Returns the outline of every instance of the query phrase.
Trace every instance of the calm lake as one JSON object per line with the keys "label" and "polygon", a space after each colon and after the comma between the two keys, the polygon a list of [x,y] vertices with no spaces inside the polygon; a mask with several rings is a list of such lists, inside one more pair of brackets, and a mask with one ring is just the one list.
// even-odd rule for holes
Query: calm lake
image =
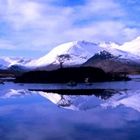
{"label": "calm lake", "polygon": [[[133,78],[131,81],[121,82],[115,82],[93,83],[91,85],[79,84],[75,86],[70,86],[62,84],[15,84],[11,82],[5,82],[4,84],[0,84],[0,140],[67,140],[140,140],[140,134],[139,132],[140,128],[140,74],[135,76],[130,76]],[[65,88],[65,93],[61,94],[50,92],[43,91],[46,89],[52,90],[59,89],[60,91]],[[74,95],[76,89],[81,90],[81,95]],[[70,95],[67,95],[67,90],[69,90],[72,89]],[[83,94],[88,90],[88,96]]]}

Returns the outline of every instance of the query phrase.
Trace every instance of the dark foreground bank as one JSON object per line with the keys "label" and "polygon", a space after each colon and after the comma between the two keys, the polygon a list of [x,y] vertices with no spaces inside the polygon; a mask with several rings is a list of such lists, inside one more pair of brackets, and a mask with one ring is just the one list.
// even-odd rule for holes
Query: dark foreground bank
{"label": "dark foreground bank", "polygon": [[68,83],[72,84],[77,83],[85,83],[98,82],[111,81],[115,81],[130,80],[130,78],[124,73],[107,73],[102,70],[102,69],[90,67],[72,67],[70,68],[63,68],[55,70],[49,71],[33,71],[27,72],[23,74],[20,76],[16,77],[15,82],[24,83]]}

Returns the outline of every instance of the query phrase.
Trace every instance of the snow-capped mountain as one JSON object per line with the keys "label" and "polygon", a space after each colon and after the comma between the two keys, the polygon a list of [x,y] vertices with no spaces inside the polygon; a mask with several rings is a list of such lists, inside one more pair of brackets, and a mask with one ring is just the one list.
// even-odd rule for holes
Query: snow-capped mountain
{"label": "snow-capped mountain", "polygon": [[0,69],[7,69],[10,64],[9,62],[2,58],[0,58]]}
{"label": "snow-capped mountain", "polygon": [[[117,58],[122,59],[128,60],[132,60],[138,62],[139,62],[140,58],[140,57],[132,54],[131,53],[120,50],[117,44],[109,43],[101,43],[97,44],[85,41],[74,41],[76,42],[71,42],[60,45],[55,48],[50,52],[46,55],[38,59],[30,61],[30,62],[25,64],[26,67],[35,67],[33,68],[40,67],[45,67],[45,68],[50,65],[55,65],[59,66],[60,62],[59,61],[59,57],[63,56],[62,61],[64,61],[63,64],[65,66],[80,65],[84,63],[93,56],[103,51],[109,52],[109,53]],[[113,46],[117,46],[116,48]]]}
{"label": "snow-capped mountain", "polygon": [[14,65],[24,65],[30,61],[32,61],[30,59],[18,58],[2,57],[0,59],[0,69],[6,69]]}
{"label": "snow-capped mountain", "polygon": [[128,58],[130,57],[123,58],[125,57],[121,55],[119,56],[120,55],[116,56],[118,55],[115,56],[110,53],[106,51],[102,51],[102,52],[96,54],[83,64],[82,66],[95,67],[100,68],[106,72],[122,72],[131,73],[135,73],[140,71],[140,64],[139,59],[133,59],[136,57],[131,57],[131,59]]}
{"label": "snow-capped mountain", "polygon": [[22,64],[23,65],[31,61],[31,59],[27,59],[20,57],[16,58],[4,57],[3,58],[5,61],[9,62],[10,65],[8,66],[11,66],[17,64],[17,65],[20,64],[18,65]]}
{"label": "snow-capped mountain", "polygon": [[91,57],[93,56],[93,54],[98,52],[102,50],[97,44],[89,42],[83,41],[74,41],[76,42],[71,42],[60,45],[55,48],[50,52],[46,55],[36,60],[31,61],[31,62],[26,64],[26,66],[32,66],[32,67],[36,66],[36,67],[48,65],[52,64],[56,65],[60,64],[59,63],[58,57],[62,55],[69,55],[69,59],[65,59],[64,65],[76,65],[81,64],[85,62]]}
{"label": "snow-capped mountain", "polygon": [[64,67],[69,66],[75,66],[80,65],[86,62],[91,58],[98,54],[104,54],[101,52],[106,52],[107,56],[109,54],[115,58],[115,62],[118,61],[131,63],[140,64],[140,51],[139,47],[140,37],[130,42],[126,43],[122,45],[119,45],[111,42],[107,43],[95,43],[84,41],[78,41],[70,42],[63,44],[60,45],[54,48],[54,49],[44,56],[38,59],[28,60],[27,61],[23,59],[13,59],[5,58],[0,60],[0,67],[3,68],[11,67],[12,65],[12,71],[13,69],[16,70],[21,71],[37,69],[44,69],[46,70],[58,68],[60,67],[60,63],[63,64]]}
{"label": "snow-capped mountain", "polygon": [[140,36],[135,39],[131,41],[127,42],[123,43],[125,44],[119,45],[114,45],[111,47],[117,49],[127,52],[125,53],[130,53],[138,57],[140,57]]}
{"label": "snow-capped mountain", "polygon": [[115,43],[111,42],[102,42],[104,43],[100,43],[99,46],[105,49],[106,51],[115,56],[119,56],[117,57],[121,59],[126,59],[138,62],[140,59],[140,55],[138,55],[131,52],[133,51],[129,51],[129,52],[125,50],[123,50],[121,46]]}

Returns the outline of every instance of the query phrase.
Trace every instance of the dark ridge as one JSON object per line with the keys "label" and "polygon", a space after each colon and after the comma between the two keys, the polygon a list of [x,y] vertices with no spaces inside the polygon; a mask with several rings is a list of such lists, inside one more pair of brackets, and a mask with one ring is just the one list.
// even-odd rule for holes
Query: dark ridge
{"label": "dark ridge", "polygon": [[140,72],[140,63],[135,62],[132,60],[123,59],[118,57],[116,57],[105,51],[103,51],[101,52],[96,54],[85,62],[82,66],[89,67],[95,67],[103,69],[105,72],[118,73],[123,73],[121,72],[125,73],[124,72],[131,74],[139,74]]}

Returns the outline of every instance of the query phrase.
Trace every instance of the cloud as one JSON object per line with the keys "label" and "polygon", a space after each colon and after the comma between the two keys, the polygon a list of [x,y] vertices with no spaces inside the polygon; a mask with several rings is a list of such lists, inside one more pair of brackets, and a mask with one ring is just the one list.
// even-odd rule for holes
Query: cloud
{"label": "cloud", "polygon": [[[132,39],[138,35],[139,35],[138,29],[134,27],[129,27],[128,22],[123,19],[127,16],[127,11],[122,7],[121,3],[114,0],[108,0],[106,3],[106,0],[95,0],[91,1],[89,0],[85,0],[85,3],[80,5],[79,4],[72,6],[66,6],[55,4],[56,0],[4,0],[6,1],[0,0],[0,23],[4,23],[11,29],[2,32],[10,32],[4,36],[4,39],[9,41],[16,45],[17,49],[36,50],[44,50],[48,51],[57,45],[64,42],[76,40],[102,41],[113,41],[121,43],[128,40]],[[11,46],[11,49],[15,48]],[[8,47],[5,46],[5,48],[10,48]],[[1,39],[1,33],[0,36]]]}
{"label": "cloud", "polygon": [[12,44],[13,43],[9,41],[4,39],[0,39],[0,49],[5,49],[5,48],[9,50],[10,50],[13,49],[11,50],[18,48],[16,46]]}
{"label": "cloud", "polygon": [[39,19],[41,15],[40,14],[41,6],[37,3],[31,1],[23,0],[24,1],[18,0],[7,0],[7,3],[5,5],[6,11],[4,17],[5,22],[9,22],[9,26],[10,25],[15,29],[21,29],[29,23],[32,23]]}
{"label": "cloud", "polygon": [[[106,3],[106,0],[92,0],[94,1],[87,0],[87,3],[83,6],[81,6],[80,12],[79,16],[80,15],[84,15],[88,17],[91,16],[91,17],[95,16],[99,18],[101,17],[102,19],[102,16],[105,16],[105,18],[112,17],[120,17],[124,16],[125,13],[121,7],[118,3],[114,2],[114,0],[108,0]],[[82,14],[81,13],[82,11]]]}

